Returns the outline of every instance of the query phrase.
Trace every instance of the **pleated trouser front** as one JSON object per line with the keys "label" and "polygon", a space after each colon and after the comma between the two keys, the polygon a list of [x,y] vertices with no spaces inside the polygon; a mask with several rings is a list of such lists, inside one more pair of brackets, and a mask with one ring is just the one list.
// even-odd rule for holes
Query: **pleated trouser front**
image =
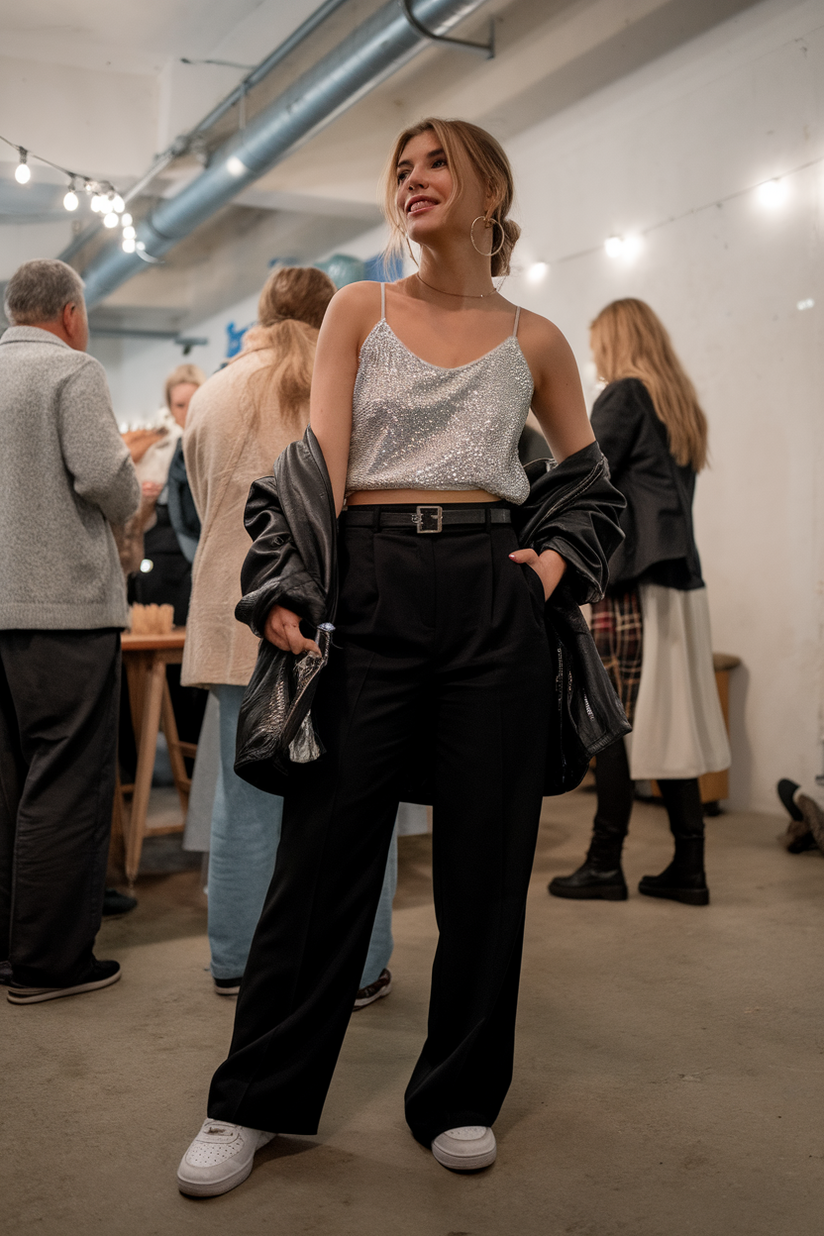
{"label": "pleated trouser front", "polygon": [[525,906],[539,820],[552,684],[538,576],[507,558],[518,545],[510,525],[448,529],[436,535],[348,526],[344,515],[340,539],[341,593],[333,653],[323,675],[312,713],[326,752],[315,764],[293,768],[285,802],[278,862],[254,940],[238,1004],[230,1054],[212,1079],[208,1116],[271,1131],[311,1135],[317,1127],[357,990],[378,903],[395,816],[410,766],[426,767],[432,786],[434,900],[440,936],[433,966],[427,1038],[406,1092],[406,1117],[415,1136],[425,1143],[452,1126],[493,1124],[511,1081]]}

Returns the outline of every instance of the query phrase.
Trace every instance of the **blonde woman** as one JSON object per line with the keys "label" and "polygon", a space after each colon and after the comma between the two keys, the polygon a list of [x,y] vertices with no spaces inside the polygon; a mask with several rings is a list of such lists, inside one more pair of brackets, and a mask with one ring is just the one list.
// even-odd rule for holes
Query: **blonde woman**
{"label": "blonde woman", "polygon": [[198,389],[189,408],[184,437],[186,472],[202,526],[193,566],[192,593],[182,674],[184,685],[209,687],[219,702],[220,761],[212,814],[210,845],[208,926],[213,980],[217,994],[236,995],[244,970],[249,946],[275,862],[283,800],[249,786],[234,774],[235,733],[242,696],[255,664],[259,640],[233,616],[240,594],[240,571],[250,543],[242,519],[251,482],[268,471],[286,445],[303,434],[308,419],[310,386],[318,331],[335,286],[323,272],[310,268],[276,269],[263,288],[259,301],[257,325],[246,333],[242,352]]}
{"label": "blonde woman", "polygon": [[[412,780],[426,780],[434,815],[434,895],[440,935],[433,971],[427,1039],[406,1092],[406,1117],[414,1135],[443,1166],[461,1171],[488,1167],[497,1156],[493,1125],[511,1080],[524,913],[544,788],[563,758],[551,728],[573,673],[560,674],[544,611],[560,582],[580,601],[601,595],[607,555],[617,543],[620,497],[612,487],[587,419],[577,369],[567,342],[553,324],[504,300],[492,278],[506,273],[519,229],[509,217],[514,187],[507,157],[492,135],[467,122],[430,119],[402,132],[390,154],[385,207],[397,239],[420,246],[420,272],[391,284],[353,283],[335,296],[321,330],[312,393],[312,428],[277,462],[274,475],[252,487],[246,520],[256,539],[244,569],[243,617],[288,657],[320,653],[312,627],[336,624],[328,665],[320,669],[311,717],[326,751],[314,762],[289,766],[279,856],[241,988],[230,1055],[214,1076],[204,1125],[180,1163],[177,1181],[182,1192],[203,1197],[224,1193],[249,1176],[255,1151],[276,1133],[316,1133],[366,955],[399,800]],[[530,482],[518,459],[518,441],[531,405],[561,465]],[[539,488],[545,497],[520,545],[514,522]],[[609,742],[626,724],[610,690],[615,709],[597,741]]]}
{"label": "blonde woman", "polygon": [[729,767],[730,752],[714,679],[707,598],[693,532],[692,507],[696,478],[707,462],[707,420],[661,320],[645,302],[630,298],[608,304],[591,324],[591,347],[598,373],[607,384],[595,404],[590,422],[610,465],[612,481],[628,501],[620,520],[627,538],[611,560],[608,595],[593,606],[593,629],[598,649],[633,725],[633,733],[596,756],[597,806],[591,844],[584,864],[572,876],[555,878],[549,885],[550,894],[564,898],[624,900],[628,894],[620,857],[631,814],[635,780],[658,780],[676,845],[673,861],[661,875],[642,877],[639,893],[702,906],[710,902],[704,867],[704,823],[698,780],[700,774]]}

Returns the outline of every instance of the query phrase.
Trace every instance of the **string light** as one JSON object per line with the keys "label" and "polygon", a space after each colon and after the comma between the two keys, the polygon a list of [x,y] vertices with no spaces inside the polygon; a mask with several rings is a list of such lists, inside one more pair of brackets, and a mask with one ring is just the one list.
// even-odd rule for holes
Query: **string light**
{"label": "string light", "polygon": [[782,204],[785,200],[787,196],[787,187],[784,181],[780,179],[772,179],[758,186],[757,193],[758,199],[760,203],[768,208],[773,209]]}
{"label": "string light", "polygon": [[[602,243],[552,258],[552,266],[581,259],[602,252],[613,258],[631,259],[639,253],[647,236],[684,219],[718,208],[731,201],[753,194],[759,202],[771,209],[784,203],[789,195],[789,177],[824,163],[824,155],[788,169],[781,177],[737,190],[653,223],[630,236],[611,235]],[[529,278],[529,269],[526,274]]]}
{"label": "string light", "polygon": [[131,213],[125,212],[121,217],[121,223],[125,229],[133,224],[133,219]]}
{"label": "string light", "polygon": [[532,264],[528,269],[526,275],[529,282],[534,283],[538,283],[542,281],[546,275],[549,269],[548,263],[539,261]]}
{"label": "string light", "polygon": [[[50,160],[38,155],[0,135],[0,141],[18,152],[18,164],[15,170],[15,180],[23,186],[31,180],[30,158],[36,159],[66,176],[69,182],[68,189],[63,198],[63,206],[69,212],[73,212],[79,208],[78,182],[82,182],[82,191],[91,198],[90,207],[96,213],[106,215],[104,221],[107,227],[116,227],[120,221],[120,215],[126,221],[125,211],[126,203],[124,198],[109,181],[99,181],[63,167]],[[128,216],[128,225],[132,223],[131,216]]]}
{"label": "string light", "polygon": [[19,146],[19,162],[15,172],[15,180],[22,185],[28,183],[31,177],[31,171],[27,161],[28,152],[23,148]]}

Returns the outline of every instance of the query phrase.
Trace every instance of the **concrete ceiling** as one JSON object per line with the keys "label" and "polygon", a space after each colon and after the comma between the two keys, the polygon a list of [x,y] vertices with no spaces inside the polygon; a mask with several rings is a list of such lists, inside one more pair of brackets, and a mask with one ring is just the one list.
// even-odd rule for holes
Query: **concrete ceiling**
{"label": "concrete ceiling", "polygon": [[[423,114],[460,115],[485,125],[504,139],[563,109],[747,7],[754,0],[491,0],[458,31],[463,38],[483,37],[490,16],[495,17],[497,53],[492,61],[434,45],[291,155],[169,254],[165,266],[147,270],[116,291],[95,315],[113,314],[121,324],[132,313],[144,323],[153,308],[184,326],[252,292],[262,282],[268,257],[287,253],[305,260],[344,243],[377,222],[376,186],[387,150],[398,128]],[[196,123],[242,76],[242,70],[180,65],[180,57],[236,60],[244,65],[259,62],[318,6],[313,0],[140,0],[67,0],[58,7],[50,0],[29,0],[25,6],[0,0],[6,64],[44,62],[107,74],[121,85],[129,73],[157,98],[153,115],[133,104],[121,123],[123,149],[142,123],[145,131],[131,153],[131,183],[146,169],[139,159],[149,131],[159,149],[176,133]],[[350,0],[255,91],[248,104],[250,115],[264,106],[384,0]],[[24,221],[68,227],[60,204],[65,181],[44,171],[29,188]],[[20,194],[11,176],[13,164],[0,164],[0,268],[4,267],[3,239]],[[171,195],[201,170],[192,158],[175,163],[151,188],[154,195]],[[230,112],[213,136],[213,145],[237,126],[237,115]],[[93,144],[96,118],[83,115]]]}

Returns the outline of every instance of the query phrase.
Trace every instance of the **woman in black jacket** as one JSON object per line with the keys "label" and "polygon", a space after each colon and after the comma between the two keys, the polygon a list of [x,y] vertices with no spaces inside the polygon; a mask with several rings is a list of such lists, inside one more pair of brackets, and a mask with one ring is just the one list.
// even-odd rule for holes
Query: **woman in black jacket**
{"label": "woman in black jacket", "polygon": [[697,776],[729,766],[729,747],[714,680],[706,593],[693,533],[692,506],[696,476],[707,461],[707,422],[691,383],[674,352],[668,334],[650,307],[638,299],[625,299],[608,304],[591,325],[591,347],[599,374],[608,384],[594,405],[591,424],[610,465],[612,481],[628,500],[620,521],[626,537],[610,561],[610,582],[606,596],[593,606],[593,632],[599,652],[633,725],[633,732],[596,756],[597,806],[591,844],[584,864],[572,875],[551,880],[549,893],[564,898],[625,900],[627,890],[620,853],[627,833],[637,779],[657,779],[675,840],[675,858],[661,875],[642,877],[639,892],[695,905],[709,904],[704,865],[704,822]]}
{"label": "woman in black jacket", "polygon": [[[286,658],[322,654],[312,629],[334,622],[335,633],[311,712],[324,753],[304,764],[309,741],[291,744],[278,862],[241,985],[231,1052],[212,1080],[207,1121],[181,1162],[177,1178],[182,1192],[204,1197],[228,1191],[248,1176],[255,1151],[277,1131],[314,1134],[352,1008],[375,916],[395,817],[413,767],[425,765],[434,811],[434,896],[440,934],[433,971],[428,1036],[406,1092],[406,1116],[413,1133],[444,1166],[463,1171],[487,1167],[497,1155],[492,1128],[511,1078],[524,913],[545,781],[546,756],[573,671],[559,672],[543,622],[546,602],[559,586],[582,599],[600,596],[622,501],[609,482],[586,416],[575,362],[563,336],[549,321],[505,302],[492,278],[506,272],[519,229],[508,217],[513,191],[509,162],[495,139],[472,124],[432,119],[403,132],[396,145],[387,182],[387,213],[398,237],[421,245],[420,273],[388,285],[349,284],[332,299],[319,338],[306,440],[286,448],[271,477],[253,487],[245,522],[256,539],[244,569],[240,616]],[[517,455],[518,440],[531,405],[559,459],[556,484],[544,464],[534,485],[555,497],[518,541],[512,512],[528,505],[532,488]],[[618,723],[601,730],[606,742],[626,724],[614,700]],[[325,657],[329,631],[317,632]]]}

